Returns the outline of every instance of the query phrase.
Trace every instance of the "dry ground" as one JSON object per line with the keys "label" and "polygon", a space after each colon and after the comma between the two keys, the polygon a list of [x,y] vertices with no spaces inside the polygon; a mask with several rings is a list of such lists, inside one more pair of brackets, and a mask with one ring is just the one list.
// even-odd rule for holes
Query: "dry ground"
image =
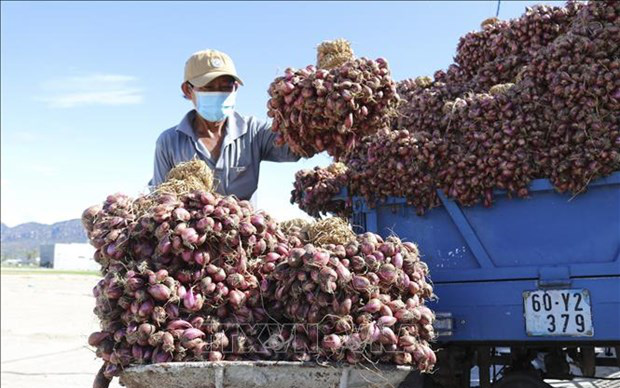
{"label": "dry ground", "polygon": [[[92,312],[94,301],[91,291],[98,277],[85,275],[25,274],[13,272],[1,275],[1,388],[91,388],[93,379],[101,364],[85,341],[90,333],[98,329],[97,319]],[[116,380],[111,386],[116,388],[120,386]]]}

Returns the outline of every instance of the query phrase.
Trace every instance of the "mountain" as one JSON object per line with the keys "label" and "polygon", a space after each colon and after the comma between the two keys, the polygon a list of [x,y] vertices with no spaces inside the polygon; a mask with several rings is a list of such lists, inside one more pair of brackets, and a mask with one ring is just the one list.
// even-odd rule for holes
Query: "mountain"
{"label": "mountain", "polygon": [[8,227],[3,222],[0,226],[0,247],[2,259],[13,258],[17,258],[27,255],[38,255],[39,246],[43,244],[64,243],[84,243],[88,241],[86,234],[82,226],[80,219],[75,219],[59,222],[49,225],[31,222],[18,225],[14,227]]}

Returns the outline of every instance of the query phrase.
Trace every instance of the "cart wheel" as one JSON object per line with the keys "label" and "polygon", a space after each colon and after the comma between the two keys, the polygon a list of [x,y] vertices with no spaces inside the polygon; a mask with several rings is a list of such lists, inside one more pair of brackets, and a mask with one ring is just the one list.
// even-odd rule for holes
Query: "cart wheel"
{"label": "cart wheel", "polygon": [[551,386],[543,381],[540,377],[533,373],[521,372],[515,372],[509,374],[505,376],[495,383],[492,387],[495,388],[550,388]]}

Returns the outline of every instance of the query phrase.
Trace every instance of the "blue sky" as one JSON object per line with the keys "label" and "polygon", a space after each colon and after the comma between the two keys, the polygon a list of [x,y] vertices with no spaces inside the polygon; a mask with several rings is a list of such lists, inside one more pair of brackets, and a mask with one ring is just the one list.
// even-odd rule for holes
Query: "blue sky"
{"label": "blue sky", "polygon": [[[266,119],[267,87],[287,66],[302,67],[315,62],[315,46],[322,41],[342,37],[351,41],[357,56],[387,57],[395,80],[427,75],[450,64],[460,36],[479,27],[480,21],[495,14],[497,1],[459,2],[385,2],[1,2],[1,220],[10,226],[29,221],[48,223],[79,217],[83,209],[104,199],[108,193],[122,192],[135,196],[144,191],[151,175],[155,140],[162,131],[178,123],[192,105],[180,97],[184,62],[193,52],[207,48],[219,49],[231,55],[245,84],[238,95],[238,112]],[[257,205],[282,220],[304,214],[288,202],[295,171],[300,169],[329,165],[328,155],[320,155],[308,160],[286,164],[262,163]],[[502,1],[499,17],[505,19],[519,17],[525,8],[541,1]],[[553,1],[545,4],[561,5],[565,2]]]}

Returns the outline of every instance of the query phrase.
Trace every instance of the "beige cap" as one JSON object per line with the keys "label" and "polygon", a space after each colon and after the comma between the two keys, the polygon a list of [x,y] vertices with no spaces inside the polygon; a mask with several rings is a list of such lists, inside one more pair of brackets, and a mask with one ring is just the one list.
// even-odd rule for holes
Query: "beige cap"
{"label": "beige cap", "polygon": [[244,84],[238,76],[232,59],[225,53],[209,49],[194,53],[185,63],[184,81],[188,81],[193,85],[199,87],[204,86],[216,78],[223,75],[228,75],[233,77],[242,85]]}

